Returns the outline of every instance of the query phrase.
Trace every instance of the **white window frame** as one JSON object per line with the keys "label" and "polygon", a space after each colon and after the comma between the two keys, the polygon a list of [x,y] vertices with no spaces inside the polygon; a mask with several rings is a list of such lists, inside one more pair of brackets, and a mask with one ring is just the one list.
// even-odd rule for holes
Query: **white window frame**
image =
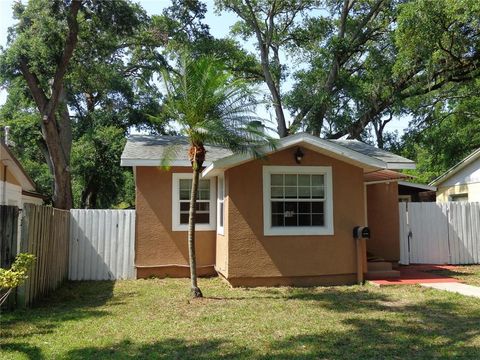
{"label": "white window frame", "polygon": [[412,199],[411,195],[398,195],[398,201],[401,202],[411,202],[412,200]]}
{"label": "white window frame", "polygon": [[[217,215],[217,234],[222,235],[224,235],[225,215],[225,180],[224,175],[223,173],[218,175],[217,180],[217,187],[218,185],[217,194],[217,210],[218,208]],[[221,226],[221,217],[223,217],[223,226]],[[223,204],[223,214],[221,211],[222,208],[221,204]],[[222,199],[220,196],[223,194],[223,195]]]}
{"label": "white window frame", "polygon": [[[333,214],[333,193],[332,168],[325,166],[263,166],[263,198],[264,232],[264,236],[322,235],[334,235]],[[271,222],[271,174],[301,174],[324,175],[325,194],[324,207],[324,216],[325,226],[309,226],[287,227],[272,227]]]}
{"label": "white window frame", "polygon": [[[180,224],[180,206],[179,181],[182,179],[193,179],[193,174],[189,173],[173,173],[172,176],[172,231],[188,231],[188,224]],[[214,231],[216,228],[216,186],[215,179],[201,179],[201,176],[199,180],[210,180],[210,194],[209,207],[210,205],[209,224],[196,224],[195,229],[197,231]]]}
{"label": "white window frame", "polygon": [[[449,197],[448,196],[450,202],[469,202],[469,199],[468,192],[463,192],[465,193],[458,193],[450,194]],[[465,198],[465,200],[458,200],[462,198]]]}

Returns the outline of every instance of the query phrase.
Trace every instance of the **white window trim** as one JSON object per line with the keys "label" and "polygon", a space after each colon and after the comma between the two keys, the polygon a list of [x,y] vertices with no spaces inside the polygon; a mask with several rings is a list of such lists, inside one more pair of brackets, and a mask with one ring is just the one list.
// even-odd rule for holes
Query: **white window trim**
{"label": "white window trim", "polygon": [[[264,225],[264,236],[271,236],[316,235],[334,235],[333,216],[333,193],[332,168],[324,166],[263,166],[263,203]],[[291,174],[307,174],[324,175],[325,187],[325,226],[285,227],[272,227],[271,222],[271,189],[270,182],[272,173]]]}
{"label": "white window trim", "polygon": [[[217,230],[217,234],[222,235],[224,235],[225,215],[225,180],[224,175],[223,173],[218,175],[217,180],[218,187],[217,194],[217,225],[218,223]],[[221,222],[220,221],[220,217],[223,215],[223,226],[220,226]],[[223,203],[223,213],[222,215],[220,211],[221,208],[220,204]],[[222,180],[222,191],[220,192],[220,180]],[[220,195],[220,193],[224,193],[223,194],[223,198],[221,200]]]}
{"label": "white window trim", "polygon": [[[455,193],[449,194],[448,199],[451,202],[469,202],[469,196],[468,192],[463,192],[465,193]],[[466,200],[457,200],[460,198],[466,198]]]}
{"label": "white window trim", "polygon": [[[180,209],[179,186],[179,179],[192,179],[194,174],[188,173],[173,173],[172,176],[172,231],[188,231],[188,224],[180,224]],[[209,224],[196,224],[195,229],[197,231],[211,231],[216,229],[216,184],[215,179],[204,179],[210,181],[210,205]]]}
{"label": "white window trim", "polygon": [[398,195],[398,198],[399,202],[411,202],[412,200],[412,199],[411,195]]}

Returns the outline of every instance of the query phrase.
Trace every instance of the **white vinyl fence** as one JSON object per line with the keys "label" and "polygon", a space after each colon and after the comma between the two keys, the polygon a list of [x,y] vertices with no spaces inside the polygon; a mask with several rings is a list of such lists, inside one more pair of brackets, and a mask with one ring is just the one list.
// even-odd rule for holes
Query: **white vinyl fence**
{"label": "white vinyl fence", "polygon": [[400,263],[406,265],[411,263],[440,264],[480,264],[480,203],[454,202],[446,203],[399,203],[400,225]]}
{"label": "white vinyl fence", "polygon": [[69,275],[69,280],[105,280],[132,279],[136,277],[134,265],[135,223],[135,210],[93,210],[73,209],[71,213]]}

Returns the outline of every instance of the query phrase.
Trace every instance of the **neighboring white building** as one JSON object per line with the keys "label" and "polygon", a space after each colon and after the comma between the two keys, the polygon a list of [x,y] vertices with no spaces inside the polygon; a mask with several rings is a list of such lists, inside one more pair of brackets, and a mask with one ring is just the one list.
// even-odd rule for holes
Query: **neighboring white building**
{"label": "neighboring white building", "polygon": [[42,205],[44,197],[36,192],[35,184],[26,173],[23,167],[15,157],[6,144],[0,141],[0,205],[11,205],[16,206],[22,209],[24,203],[29,203],[38,205]]}
{"label": "neighboring white building", "polygon": [[437,202],[458,201],[480,202],[480,148],[479,148],[429,184],[432,185],[437,186]]}

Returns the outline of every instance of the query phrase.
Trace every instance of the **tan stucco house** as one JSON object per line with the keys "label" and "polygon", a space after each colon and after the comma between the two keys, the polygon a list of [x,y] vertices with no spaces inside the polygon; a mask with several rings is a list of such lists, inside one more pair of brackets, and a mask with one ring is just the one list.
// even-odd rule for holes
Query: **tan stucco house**
{"label": "tan stucco house", "polygon": [[[355,140],[327,140],[301,133],[279,140],[276,151],[268,150],[264,159],[255,159],[247,155],[233,154],[223,148],[207,146],[207,158],[200,185],[197,213],[197,233],[196,243],[198,270],[200,275],[219,275],[235,286],[306,285],[346,284],[357,281],[359,265],[362,273],[367,273],[367,251],[386,260],[397,261],[399,257],[398,204],[398,181],[406,177],[395,170],[415,168],[412,161]],[[136,186],[136,247],[135,264],[138,277],[158,276],[189,277],[187,239],[188,205],[191,182],[191,167],[187,157],[189,145],[184,137],[137,135],[129,138],[122,155],[121,165],[134,167]],[[369,224],[373,236],[369,241],[358,244],[352,235],[353,227]],[[161,166],[168,156],[169,170]]]}
{"label": "tan stucco house", "polygon": [[12,205],[22,209],[25,203],[29,203],[39,205],[43,204],[43,201],[45,197],[37,193],[35,185],[25,171],[20,163],[5,143],[3,139],[0,138],[0,205]]}
{"label": "tan stucco house", "polygon": [[437,191],[436,196],[437,202],[459,201],[480,202],[480,148],[479,148],[436,179],[429,184],[437,187]]}

